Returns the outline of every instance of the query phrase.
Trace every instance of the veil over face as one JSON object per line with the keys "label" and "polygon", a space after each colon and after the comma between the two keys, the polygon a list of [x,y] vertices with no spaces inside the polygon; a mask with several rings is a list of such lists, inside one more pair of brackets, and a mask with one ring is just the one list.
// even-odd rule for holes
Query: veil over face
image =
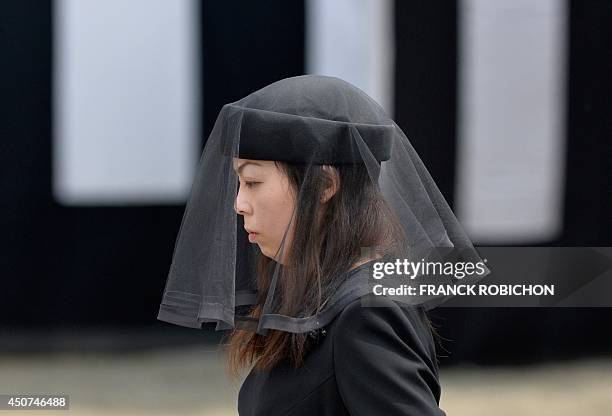
{"label": "veil over face", "polygon": [[[300,256],[325,260],[327,244],[335,235],[312,229],[294,236],[295,226],[303,231],[304,224],[333,223],[334,218],[318,217],[334,197],[334,190],[343,186],[342,181],[322,188],[315,179],[335,168],[347,177],[360,177],[378,196],[384,209],[375,215],[389,217],[401,232],[401,241],[394,241],[393,248],[379,246],[363,239],[363,231],[345,222],[344,226],[353,237],[345,255],[355,260],[355,247],[362,249],[362,253],[382,252],[386,258],[400,258],[414,261],[477,262],[481,259],[402,130],[371,97],[353,85],[336,77],[305,75],[280,80],[222,108],[202,153],[176,242],[171,265],[157,319],[199,329],[203,322],[216,322],[216,330],[239,328],[265,334],[268,328],[297,333],[324,327],[350,302],[372,291],[371,276],[363,270],[343,280],[341,274],[329,272],[313,285],[302,286],[290,280]],[[308,310],[289,307],[283,299],[283,290],[292,284],[298,296],[315,300],[316,305]],[[399,302],[431,308],[447,299],[436,295],[397,296]],[[282,175],[274,174],[273,169],[299,165],[299,178]],[[308,247],[308,252],[289,251],[295,238],[302,242],[295,247]],[[254,306],[260,307],[256,318],[251,313]],[[352,190],[359,201],[361,189]],[[317,272],[326,273],[325,268],[316,267]],[[283,261],[290,252],[292,261]],[[262,255],[271,260],[263,263]],[[266,283],[261,285],[262,273]]]}

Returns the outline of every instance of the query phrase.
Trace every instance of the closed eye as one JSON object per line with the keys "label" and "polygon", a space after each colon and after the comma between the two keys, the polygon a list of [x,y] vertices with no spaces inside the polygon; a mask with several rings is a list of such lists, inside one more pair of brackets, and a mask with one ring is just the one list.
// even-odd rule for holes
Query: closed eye
{"label": "closed eye", "polygon": [[245,186],[248,186],[246,187],[251,188],[260,183],[261,182],[245,181]]}

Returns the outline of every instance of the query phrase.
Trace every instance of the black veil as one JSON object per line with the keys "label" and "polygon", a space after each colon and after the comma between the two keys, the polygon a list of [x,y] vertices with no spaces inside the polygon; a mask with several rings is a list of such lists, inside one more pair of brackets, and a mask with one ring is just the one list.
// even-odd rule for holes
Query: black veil
{"label": "black veil", "polygon": [[[308,332],[326,325],[350,302],[372,292],[374,282],[370,266],[376,261],[393,261],[398,258],[455,264],[482,261],[411,144],[400,128],[373,99],[352,84],[335,77],[306,75],[280,80],[222,108],[203,150],[176,242],[172,261],[157,319],[184,326],[200,328],[203,322],[216,322],[217,331],[236,328],[265,333],[268,328],[294,332]],[[234,203],[239,190],[239,179],[234,169],[237,159],[279,161],[302,166],[305,179],[295,194],[296,202],[313,196],[308,177],[325,164],[367,175],[368,184],[374,187],[385,209],[378,214],[392,217],[403,237],[394,239],[392,247],[372,245],[362,246],[360,259],[366,262],[347,278],[323,276],[319,287],[303,287],[299,297],[317,293],[316,308],[308,312],[284,308],[281,287],[293,273],[282,261],[291,248],[284,249],[293,223],[307,212],[297,212],[298,204],[274,258],[270,258],[264,271],[258,269],[262,254],[257,245],[249,242],[242,215],[236,214]],[[432,308],[446,299],[442,294],[394,295],[398,302]],[[434,276],[421,274],[410,280],[454,284],[461,280],[439,272]],[[263,273],[267,280],[266,293],[259,293],[258,282]],[[251,316],[254,306],[259,306],[258,317]],[[396,277],[389,286],[397,285],[399,281]],[[355,239],[360,238],[359,230],[355,230]],[[308,254],[292,252],[296,257]],[[490,272],[485,266],[483,276]]]}

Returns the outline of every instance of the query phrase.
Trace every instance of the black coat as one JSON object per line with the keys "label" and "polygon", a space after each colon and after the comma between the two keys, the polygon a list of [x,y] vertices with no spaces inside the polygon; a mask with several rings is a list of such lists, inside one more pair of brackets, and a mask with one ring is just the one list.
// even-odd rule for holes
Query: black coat
{"label": "black coat", "polygon": [[317,344],[306,356],[304,365],[295,369],[286,360],[268,372],[252,370],[245,380],[239,392],[238,409],[241,416],[307,415],[312,416],[341,415],[389,416],[398,415],[446,415],[439,407],[440,389],[433,337],[426,322],[425,313],[421,308],[401,306],[389,299],[383,300],[387,307],[362,307],[358,298],[344,308],[317,338]]}

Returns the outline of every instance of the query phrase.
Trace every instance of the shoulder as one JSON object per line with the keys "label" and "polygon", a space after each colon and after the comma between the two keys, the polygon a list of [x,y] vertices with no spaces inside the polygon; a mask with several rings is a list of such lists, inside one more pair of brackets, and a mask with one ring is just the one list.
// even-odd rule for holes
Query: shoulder
{"label": "shoulder", "polygon": [[[348,304],[336,318],[331,327],[333,365],[339,390],[344,402],[352,414],[427,415],[445,415],[438,407],[440,393],[434,343],[424,311],[420,307],[406,306],[389,299],[371,295],[367,295]],[[375,301],[377,306],[365,306]]]}
{"label": "shoulder", "polygon": [[350,348],[356,339],[363,337],[374,337],[371,339],[383,344],[386,340],[391,342],[393,337],[405,342],[409,342],[413,348],[416,348],[427,355],[436,353],[433,347],[433,340],[425,311],[421,307],[401,304],[387,297],[370,294],[349,303],[339,314],[333,322],[332,336],[334,337],[334,343],[344,348]]}

